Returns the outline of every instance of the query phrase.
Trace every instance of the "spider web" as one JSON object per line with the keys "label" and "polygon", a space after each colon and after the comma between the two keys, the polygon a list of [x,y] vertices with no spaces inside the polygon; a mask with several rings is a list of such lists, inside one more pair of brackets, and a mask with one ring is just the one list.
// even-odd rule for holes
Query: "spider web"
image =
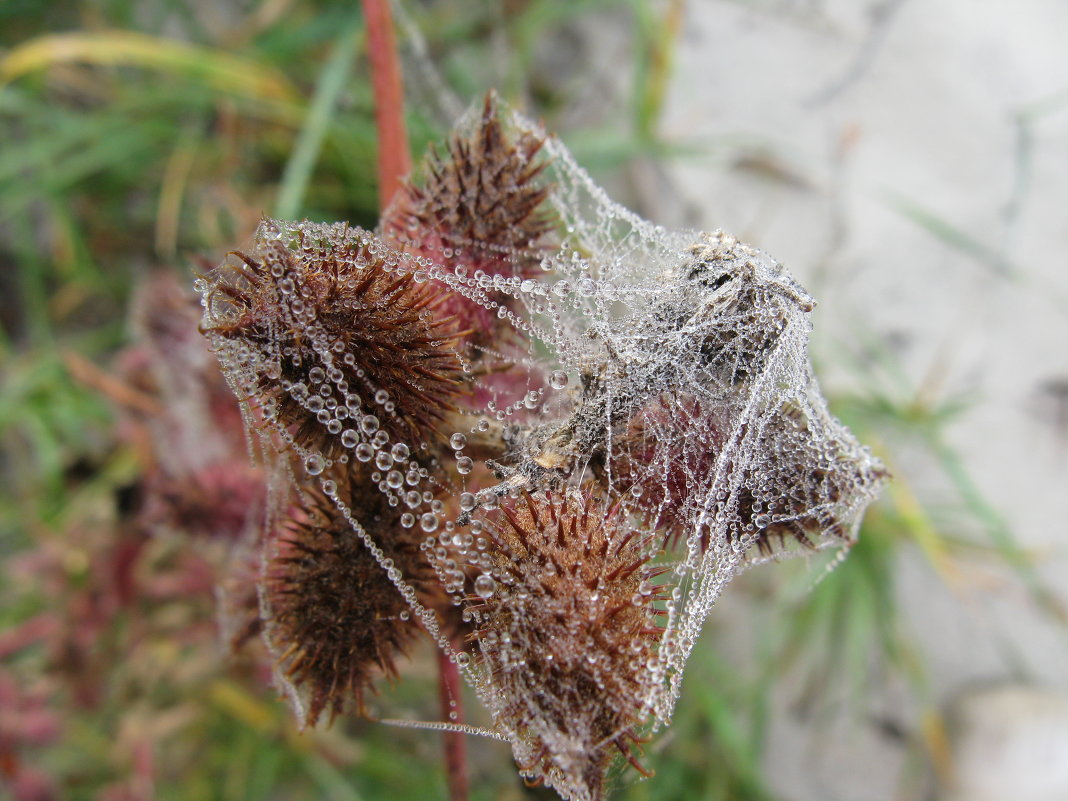
{"label": "spider web", "polygon": [[[505,138],[538,146],[512,156],[539,168],[522,186],[499,186],[503,196],[537,189],[543,224],[528,242],[505,244],[440,226],[387,226],[377,233],[343,225],[263,220],[247,255],[272,267],[267,288],[249,279],[241,259],[233,255],[197,285],[205,300],[204,329],[243,408],[249,429],[277,476],[272,488],[276,517],[307,482],[318,482],[442,650],[449,654],[494,719],[494,734],[510,741],[518,763],[570,799],[594,799],[601,791],[582,754],[620,740],[625,729],[655,730],[670,722],[687,658],[716,600],[732,577],[753,564],[821,549],[848,548],[885,475],[881,466],[827,410],[807,356],[812,299],[773,259],[726,234],[664,230],[611,201],[556,140],[515,112],[494,110]],[[481,330],[453,347],[467,378],[465,395],[446,421],[445,446],[430,436],[398,435],[396,400],[370,372],[347,369],[361,354],[346,352],[307,291],[311,266],[327,257],[356,274],[373,267],[426,286],[464,312]],[[531,557],[531,545],[515,538],[502,506],[536,528],[561,515],[607,554],[637,554],[643,566],[623,589],[612,584],[610,569],[565,596],[541,573],[513,566]],[[448,607],[429,605],[411,576],[389,556],[389,542],[338,492],[334,467],[364,472],[400,515],[397,536],[415,537],[436,581],[474,636],[459,640],[448,632]],[[624,612],[656,632],[655,641],[622,654],[592,636],[575,618],[605,619],[604,598],[625,592],[635,608]],[[235,304],[233,287],[259,293],[271,314],[255,339],[225,336],[250,311]],[[280,415],[281,400],[263,389],[281,382],[282,392],[322,428],[310,442]],[[487,108],[479,104],[461,118],[452,140],[472,143],[485,134]],[[287,342],[300,342],[307,381],[284,381]],[[529,623],[538,602],[556,606],[559,630]],[[281,669],[276,677],[304,716],[308,702],[304,693]],[[547,649],[566,670],[539,679],[539,660]],[[588,690],[564,692],[560,676],[583,674]],[[591,528],[572,508],[601,513],[603,525]],[[434,159],[415,178],[416,187],[434,182]],[[284,645],[268,623],[266,640],[280,658]],[[534,498],[546,512],[523,512],[522,498]],[[271,600],[263,596],[263,618],[272,620]]]}

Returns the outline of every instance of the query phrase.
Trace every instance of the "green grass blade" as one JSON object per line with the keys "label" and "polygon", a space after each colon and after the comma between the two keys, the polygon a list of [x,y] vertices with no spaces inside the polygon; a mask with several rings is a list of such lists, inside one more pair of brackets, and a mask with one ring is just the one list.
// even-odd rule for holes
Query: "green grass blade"
{"label": "green grass blade", "polygon": [[297,216],[325,137],[336,112],[338,100],[351,74],[361,27],[361,17],[355,15],[338,37],[330,57],[320,73],[311,105],[297,138],[296,144],[285,168],[275,207],[275,215],[280,218],[291,219]]}

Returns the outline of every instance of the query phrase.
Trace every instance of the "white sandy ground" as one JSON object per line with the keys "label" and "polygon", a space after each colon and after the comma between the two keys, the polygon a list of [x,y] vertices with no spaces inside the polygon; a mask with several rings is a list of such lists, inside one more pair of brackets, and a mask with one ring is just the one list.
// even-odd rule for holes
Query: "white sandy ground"
{"label": "white sandy ground", "polygon": [[[1044,579],[1068,601],[1068,96],[1068,4],[1062,0],[750,0],[689,0],[660,134],[669,142],[702,141],[705,154],[639,170],[632,177],[645,215],[667,226],[725,229],[771,253],[819,298],[814,346],[824,387],[849,390],[863,383],[846,364],[873,344],[889,348],[901,362],[901,395],[935,401],[964,398],[971,406],[946,432],[986,500],[1008,520],[1019,543],[1040,557]],[[1050,624],[1010,572],[991,559],[961,562],[956,583],[948,587],[918,553],[906,553],[897,572],[901,613],[928,666],[932,705],[954,721],[950,745],[957,771],[933,790],[941,801],[1066,801],[1068,792],[1068,633]],[[861,716],[841,716],[818,738],[790,709],[797,687],[778,688],[765,770],[772,785],[788,801],[883,801],[930,798],[930,770],[907,762],[903,742],[872,722],[887,719],[909,735],[918,735],[922,711],[901,688],[888,686]],[[897,471],[934,508],[952,509],[957,499],[928,458],[896,441],[884,443]],[[600,68],[589,76],[591,102],[627,63],[629,39],[599,21],[588,32]],[[951,246],[901,211],[903,203],[941,220],[975,244]],[[741,608],[728,591],[718,616],[721,625]],[[1007,682],[1021,682],[1041,690],[982,691]],[[1021,114],[1028,143],[1020,156]],[[935,521],[953,532],[955,516]],[[751,637],[742,623],[733,636]]]}

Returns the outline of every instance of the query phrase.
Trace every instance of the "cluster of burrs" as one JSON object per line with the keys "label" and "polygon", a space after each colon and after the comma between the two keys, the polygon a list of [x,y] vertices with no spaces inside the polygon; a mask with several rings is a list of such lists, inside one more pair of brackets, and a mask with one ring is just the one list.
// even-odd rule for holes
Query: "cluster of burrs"
{"label": "cluster of burrs", "polygon": [[198,281],[206,309],[202,326],[244,411],[247,425],[273,476],[256,581],[260,624],[281,681],[306,724],[349,711],[360,713],[377,678],[395,675],[410,642],[428,634],[459,669],[490,714],[492,734],[509,740],[524,776],[579,801],[601,799],[614,765],[642,767],[640,744],[670,717],[684,662],[700,625],[723,585],[740,569],[764,557],[851,543],[861,514],[884,476],[880,466],[825,409],[805,353],[812,300],[771,259],[725,235],[670,235],[609,202],[556,141],[489,98],[461,122],[441,153],[433,149],[372,232],[339,224],[264,220],[252,243]]}

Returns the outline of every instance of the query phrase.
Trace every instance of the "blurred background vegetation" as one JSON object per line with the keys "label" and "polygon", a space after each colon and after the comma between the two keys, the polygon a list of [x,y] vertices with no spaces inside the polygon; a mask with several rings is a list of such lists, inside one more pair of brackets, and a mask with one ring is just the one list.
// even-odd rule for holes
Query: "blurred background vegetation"
{"label": "blurred background vegetation", "polygon": [[[245,240],[264,213],[373,226],[377,217],[373,110],[358,4],[285,0],[215,3],[185,0],[8,1],[0,5],[0,444],[0,796],[20,799],[420,799],[445,797],[436,734],[345,720],[322,732],[301,733],[254,665],[227,657],[215,629],[210,546],[194,547],[177,532],[157,532],[145,542],[122,527],[123,516],[145,464],[136,446],[116,433],[115,409],[130,393],[111,369],[129,338],[128,309],[133,289],[155,270],[171,271],[187,284],[194,269]],[[676,721],[649,748],[650,783],[623,776],[620,799],[773,800],[763,759],[772,686],[784,685],[815,743],[828,714],[862,713],[857,701],[875,684],[897,686],[919,715],[879,722],[910,754],[901,777],[902,797],[923,798],[947,758],[941,714],[927,687],[925,664],[896,615],[895,560],[902,548],[921,552],[940,577],[952,582],[954,553],[982,553],[1006,565],[1053,616],[1064,614],[942,435],[963,403],[930,403],[899,374],[892,355],[872,345],[854,360],[857,392],[832,399],[836,412],[895,469],[897,452],[921,453],[952,490],[933,501],[900,470],[886,497],[868,516],[858,544],[845,562],[816,585],[813,567],[798,562],[756,571],[733,585],[692,661]],[[681,3],[647,0],[408,2],[411,25],[425,34],[428,61],[463,104],[493,86],[561,136],[620,202],[649,205],[634,186],[644,164],[700,156],[704,143],[660,140],[657,124],[679,31]],[[607,18],[628,37],[627,79],[594,107],[581,103],[583,36]],[[523,787],[502,744],[471,740],[473,798],[551,797]],[[414,154],[444,133],[449,108],[425,76],[414,76],[409,122]],[[436,717],[430,655],[423,654],[384,706],[424,720]],[[747,620],[748,638],[722,640],[721,617]]]}

